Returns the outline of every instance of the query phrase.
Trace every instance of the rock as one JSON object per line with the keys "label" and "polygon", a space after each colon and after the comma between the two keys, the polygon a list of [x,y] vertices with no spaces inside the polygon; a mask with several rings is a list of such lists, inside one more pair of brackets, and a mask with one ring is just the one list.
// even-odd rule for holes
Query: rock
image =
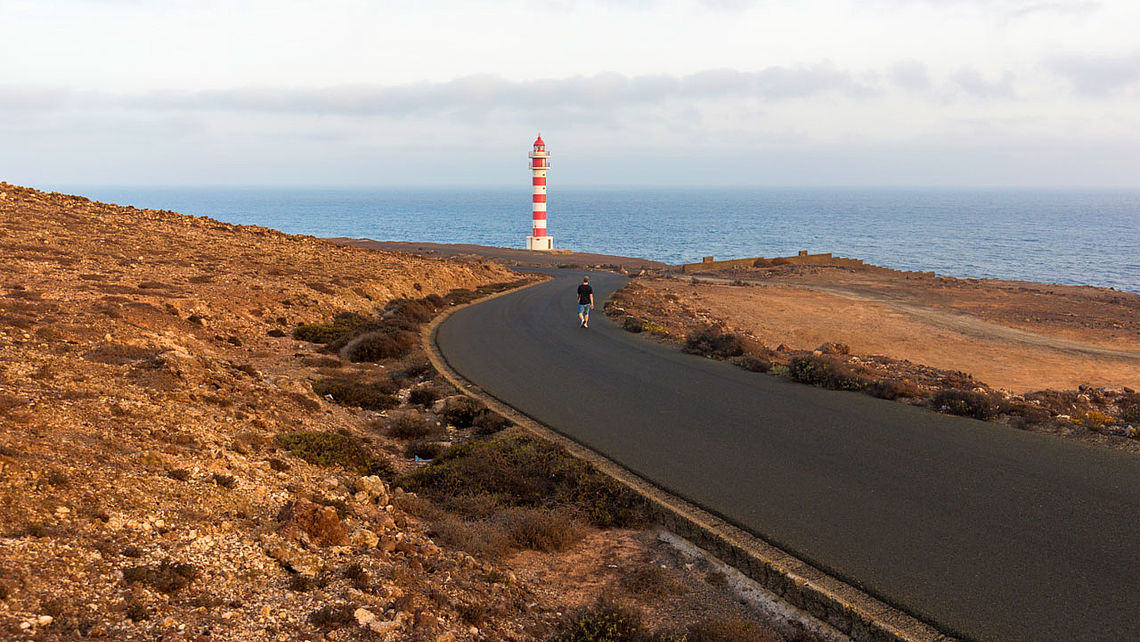
{"label": "rock", "polygon": [[438,617],[431,613],[426,611],[418,611],[415,615],[414,621],[416,628],[432,629],[438,626]]}
{"label": "rock", "polygon": [[436,642],[455,642],[457,638],[452,632],[446,632],[436,637]]}
{"label": "rock", "polygon": [[350,541],[353,546],[363,546],[368,548],[372,548],[377,546],[379,539],[375,533],[367,529],[358,529],[351,534]]}
{"label": "rock", "polygon": [[306,499],[299,499],[282,509],[278,517],[282,524],[278,531],[281,536],[307,545],[314,543],[321,546],[337,546],[349,543],[348,531],[334,508],[327,506],[320,506]]}
{"label": "rock", "polygon": [[285,539],[277,535],[268,535],[263,538],[263,547],[268,556],[277,561],[286,569],[308,577],[315,577],[320,571],[320,561],[315,554],[304,550],[296,542]]}
{"label": "rock", "polygon": [[354,616],[358,624],[362,626],[368,626],[377,619],[373,613],[364,608],[359,608],[354,612]]}
{"label": "rock", "polygon": [[389,487],[383,480],[376,476],[364,476],[357,480],[355,486],[358,495],[362,493],[369,499],[375,501],[381,505],[385,505],[389,503]]}

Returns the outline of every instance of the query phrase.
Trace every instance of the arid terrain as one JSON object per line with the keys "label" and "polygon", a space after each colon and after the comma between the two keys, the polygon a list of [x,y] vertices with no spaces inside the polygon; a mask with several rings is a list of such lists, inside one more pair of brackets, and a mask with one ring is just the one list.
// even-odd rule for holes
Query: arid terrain
{"label": "arid terrain", "polygon": [[[880,271],[805,266],[787,267],[724,275],[728,283],[707,282],[694,287],[688,279],[652,281],[652,289],[663,296],[676,295],[678,303],[747,331],[768,345],[808,351],[828,341],[848,344],[852,353],[885,355],[948,370],[961,370],[994,387],[1018,393],[1047,388],[1066,389],[1082,386],[1140,387],[1140,295],[1098,288],[990,280],[971,280]],[[730,286],[738,278],[745,278],[749,288]]]}
{"label": "arid terrain", "polygon": [[941,408],[957,405],[957,413],[1002,421],[1139,452],[1135,437],[1140,436],[1140,330],[1140,295],[1108,289],[1008,281],[961,279],[870,268],[800,265],[776,266],[703,272],[692,275],[667,272],[637,279],[616,296],[609,313],[627,317],[627,327],[684,343],[687,337],[709,329],[742,338],[744,351],[772,364],[783,374],[795,358],[807,369],[836,367],[840,375],[830,379],[801,371],[801,380],[829,387],[864,390],[878,396]]}
{"label": "arid terrain", "polygon": [[280,639],[473,640],[564,639],[592,621],[649,632],[688,633],[690,640],[780,640],[753,608],[742,605],[717,569],[659,542],[652,525],[638,521],[637,498],[590,468],[454,393],[425,360],[418,344],[419,327],[444,309],[520,283],[519,276],[496,264],[379,252],[163,211],[137,210],[0,183],[0,639]]}

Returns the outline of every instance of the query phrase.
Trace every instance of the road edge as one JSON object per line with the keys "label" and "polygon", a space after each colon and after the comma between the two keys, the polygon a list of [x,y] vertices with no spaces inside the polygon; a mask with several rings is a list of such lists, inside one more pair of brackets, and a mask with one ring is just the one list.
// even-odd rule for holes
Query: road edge
{"label": "road edge", "polygon": [[421,343],[433,366],[454,386],[537,436],[560,446],[576,457],[586,461],[643,497],[649,506],[652,518],[666,528],[739,571],[792,606],[799,608],[858,642],[950,642],[958,639],[945,635],[932,626],[851,586],[687,501],[666,492],[605,456],[555,431],[493,397],[455,371],[439,351],[436,341],[439,326],[458,310],[535,286],[544,280],[501,292],[448,309],[433,319],[421,332]]}

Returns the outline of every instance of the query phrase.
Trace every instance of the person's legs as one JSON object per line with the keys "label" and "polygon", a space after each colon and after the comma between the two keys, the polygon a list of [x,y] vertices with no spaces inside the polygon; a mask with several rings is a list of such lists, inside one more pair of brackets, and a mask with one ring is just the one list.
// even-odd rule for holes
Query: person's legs
{"label": "person's legs", "polygon": [[586,322],[587,320],[586,315],[588,311],[588,307],[583,305],[579,304],[578,309],[578,314],[580,322],[581,327],[586,327]]}
{"label": "person's legs", "polygon": [[583,315],[582,313],[583,318],[582,327],[588,328],[589,317],[590,313],[590,309],[588,305],[583,306]]}

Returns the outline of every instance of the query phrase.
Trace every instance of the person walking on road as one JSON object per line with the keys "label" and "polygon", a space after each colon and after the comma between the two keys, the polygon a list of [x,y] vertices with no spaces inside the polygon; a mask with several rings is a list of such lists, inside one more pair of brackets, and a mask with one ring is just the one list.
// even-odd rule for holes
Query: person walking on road
{"label": "person walking on road", "polygon": [[589,276],[583,278],[582,284],[578,286],[577,292],[578,300],[578,313],[582,328],[588,328],[589,315],[594,306],[593,293],[592,287],[589,284]]}

